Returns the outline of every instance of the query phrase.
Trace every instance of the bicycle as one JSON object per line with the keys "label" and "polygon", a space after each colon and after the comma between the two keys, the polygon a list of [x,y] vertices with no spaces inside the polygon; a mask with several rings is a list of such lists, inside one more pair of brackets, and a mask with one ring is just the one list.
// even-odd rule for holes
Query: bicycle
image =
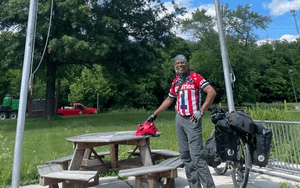
{"label": "bicycle", "polygon": [[[227,161],[223,162],[215,168],[214,167],[215,172],[219,174],[219,175],[223,175],[228,171],[226,170],[231,169],[231,173],[233,182],[235,188],[246,188],[248,181],[249,176],[249,172],[252,167],[252,163],[250,151],[249,140],[249,135],[244,133],[238,133],[238,138],[237,143],[238,147],[237,150],[238,152],[236,161]],[[212,137],[215,133],[215,130],[213,130],[211,134]]]}

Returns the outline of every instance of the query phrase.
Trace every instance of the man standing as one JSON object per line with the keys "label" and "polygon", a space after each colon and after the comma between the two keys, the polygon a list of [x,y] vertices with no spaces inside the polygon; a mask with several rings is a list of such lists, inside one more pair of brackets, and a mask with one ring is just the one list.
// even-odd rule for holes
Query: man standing
{"label": "man standing", "polygon": [[[149,122],[153,122],[157,116],[167,109],[177,97],[176,108],[176,127],[180,157],[184,164],[186,172],[187,179],[190,187],[195,188],[201,188],[201,183],[204,188],[216,188],[206,162],[206,151],[203,146],[202,135],[202,117],[204,113],[209,107],[213,103],[216,93],[212,86],[199,74],[191,72],[186,59],[185,55],[177,55],[174,60],[174,66],[178,76],[174,79],[168,96],[161,105],[147,120]],[[207,96],[202,106],[201,105],[201,91],[207,92]]]}

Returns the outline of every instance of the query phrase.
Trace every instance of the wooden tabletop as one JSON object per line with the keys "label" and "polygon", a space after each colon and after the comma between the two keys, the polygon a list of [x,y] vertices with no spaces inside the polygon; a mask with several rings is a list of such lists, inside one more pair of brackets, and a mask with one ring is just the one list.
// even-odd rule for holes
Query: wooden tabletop
{"label": "wooden tabletop", "polygon": [[[91,142],[100,143],[98,142],[108,143],[121,141],[134,140],[139,139],[143,139],[143,136],[135,136],[136,131],[115,131],[117,132],[113,132],[93,133],[87,134],[71,137],[65,139],[71,142],[78,142],[76,143],[84,142],[93,143]],[[164,133],[160,132],[157,132],[155,136],[156,137],[158,137]],[[153,137],[150,135],[148,135],[144,137],[147,138]]]}

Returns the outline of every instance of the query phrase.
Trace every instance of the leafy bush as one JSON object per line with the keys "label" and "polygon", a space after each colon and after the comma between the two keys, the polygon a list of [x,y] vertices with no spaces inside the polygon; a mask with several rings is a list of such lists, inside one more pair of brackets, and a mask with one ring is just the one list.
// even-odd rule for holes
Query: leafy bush
{"label": "leafy bush", "polygon": [[[280,182],[280,186],[279,184],[278,187],[283,188],[293,188],[290,186],[288,186],[286,182]],[[294,185],[297,187],[295,188],[300,188],[300,186],[298,185]]]}
{"label": "leafy bush", "polygon": [[253,108],[256,107],[256,108],[258,107],[264,109],[274,108],[282,110],[286,109],[285,108],[285,106],[283,102],[265,103],[261,102],[263,103],[255,102],[257,103],[251,103],[245,102],[241,104],[243,105],[242,106],[249,108]]}
{"label": "leafy bush", "polygon": [[293,121],[295,120],[295,116],[291,113],[285,110],[284,111],[284,105],[282,105],[283,107],[282,109],[277,108],[273,107],[259,107],[259,106],[247,108],[245,111],[251,115],[255,120],[264,120],[283,121]]}

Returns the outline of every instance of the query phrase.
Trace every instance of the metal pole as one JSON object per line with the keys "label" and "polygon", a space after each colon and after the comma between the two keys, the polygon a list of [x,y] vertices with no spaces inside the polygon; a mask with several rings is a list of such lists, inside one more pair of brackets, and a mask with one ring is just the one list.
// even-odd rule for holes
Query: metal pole
{"label": "metal pole", "polygon": [[295,10],[291,10],[292,15],[294,18],[296,27],[298,34],[299,36],[299,30],[297,24],[296,17],[294,16],[298,15],[295,13]]}
{"label": "metal pole", "polygon": [[55,102],[55,115],[57,115],[58,107],[59,94],[60,90],[60,80],[58,80],[57,83],[56,97]]}
{"label": "metal pole", "polygon": [[227,49],[226,44],[225,37],[224,33],[223,28],[222,18],[220,8],[220,4],[219,0],[215,0],[215,6],[217,21],[218,25],[218,29],[220,44],[222,57],[223,67],[225,82],[227,97],[228,102],[229,112],[235,111],[233,96],[230,78],[229,67],[229,61]]}
{"label": "metal pole", "polygon": [[99,93],[97,93],[97,108],[98,114],[100,112],[99,105]]}
{"label": "metal pole", "polygon": [[21,162],[23,142],[25,119],[26,108],[27,102],[29,73],[30,73],[30,63],[33,55],[32,51],[35,32],[36,13],[38,4],[38,0],[30,0],[28,23],[26,38],[25,51],[23,65],[22,78],[20,94],[20,100],[19,104],[17,124],[16,133],[14,153],[13,169],[12,174],[12,179],[11,188],[19,188],[20,174]]}
{"label": "metal pole", "polygon": [[290,75],[293,88],[295,98],[296,104],[295,108],[298,109],[299,107],[297,100],[296,94],[294,86],[292,77],[291,72],[292,74],[292,69],[289,69],[289,71]]}

